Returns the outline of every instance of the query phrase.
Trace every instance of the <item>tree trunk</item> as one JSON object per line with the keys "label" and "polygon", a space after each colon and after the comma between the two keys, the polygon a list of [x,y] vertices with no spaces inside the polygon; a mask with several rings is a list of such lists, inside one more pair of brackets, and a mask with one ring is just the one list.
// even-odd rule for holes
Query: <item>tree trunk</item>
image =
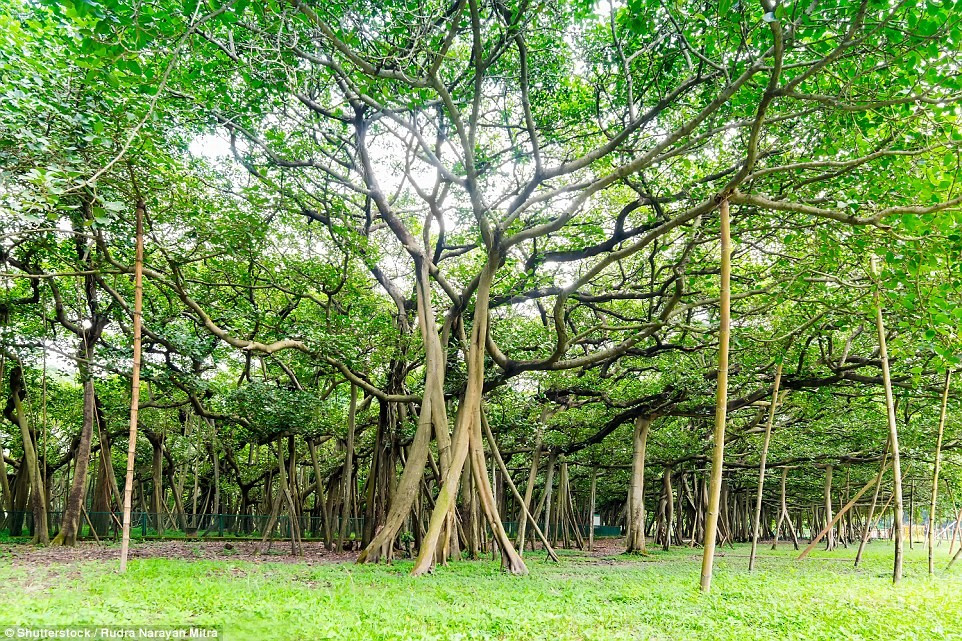
{"label": "tree trunk", "polygon": [[[865,546],[869,538],[876,509],[882,481],[882,475],[878,475],[876,484],[862,533],[854,564],[856,568],[859,566]],[[887,438],[885,447],[883,451],[881,466],[882,470],[886,466],[889,452],[889,442]],[[882,511],[884,514],[884,507]]]}
{"label": "tree trunk", "polygon": [[915,483],[913,479],[910,485],[909,534],[909,548],[914,550],[915,511],[915,494],[914,496]]}
{"label": "tree trunk", "polygon": [[663,530],[661,534],[662,538],[663,551],[669,551],[670,547],[674,505],[671,478],[672,471],[671,467],[666,467],[663,472],[663,496],[664,504],[662,517]]}
{"label": "tree trunk", "polygon": [[[484,379],[484,363],[490,293],[491,286],[500,258],[492,252],[489,256],[479,280],[476,296],[471,338],[466,350],[467,380],[464,396],[458,411],[452,446],[451,465],[443,477],[441,486],[424,539],[411,574],[419,575],[430,571],[433,567],[440,536],[454,504],[463,465],[474,442],[474,462],[478,463],[478,472],[474,473],[474,478],[479,487],[482,507],[496,536],[501,538],[502,526],[494,521],[496,510],[488,511],[487,501],[490,488],[486,475],[480,473],[484,468],[483,453],[480,449],[481,419],[481,408]],[[502,547],[502,559],[510,573],[523,574],[528,570],[506,535],[499,542]]]}
{"label": "tree trunk", "polygon": [[533,516],[529,510],[524,507],[520,493],[512,480],[484,414],[482,414],[482,424],[493,456],[501,471],[508,486],[516,500],[523,506],[523,513],[522,518],[530,521],[537,537],[542,541],[549,556],[554,561],[558,561],[558,558],[541,529],[538,526],[537,521]]}
{"label": "tree trunk", "polygon": [[[518,532],[515,543],[519,553],[523,555],[526,536],[526,531],[527,519],[523,516],[527,513],[530,513],[532,496],[537,479],[538,471],[542,450],[542,428],[540,424],[535,439],[535,440],[526,488],[518,518]],[[547,416],[547,410],[543,409],[541,415],[541,424],[543,425]]]}
{"label": "tree trunk", "polygon": [[[825,519],[826,523],[833,521],[833,510],[831,494],[832,487],[833,465],[827,465],[825,469],[824,495],[825,507]],[[833,550],[836,546],[835,530],[831,529],[827,532],[826,541],[826,550]]]}
{"label": "tree trunk", "polygon": [[945,380],[941,405],[934,464],[929,514],[928,549],[928,571],[930,575],[934,574],[934,527],[936,520],[938,486],[940,471],[942,442],[947,411],[947,404],[951,380],[951,371],[947,368],[945,374]]}
{"label": "tree trunk", "polygon": [[646,554],[645,523],[646,519],[644,503],[644,480],[647,439],[652,421],[652,416],[638,416],[635,420],[633,439],[633,453],[631,479],[629,490],[629,508],[627,529],[626,552]]}
{"label": "tree trunk", "polygon": [[221,493],[220,480],[220,451],[216,424],[213,419],[208,419],[208,423],[211,429],[211,439],[210,448],[212,460],[213,474],[213,497],[212,514],[221,514],[221,502],[220,497]]}
{"label": "tree trunk", "polygon": [[325,501],[324,486],[324,480],[321,473],[317,451],[317,445],[315,441],[309,440],[308,445],[315,477],[315,504],[320,506],[320,515],[322,522],[324,540],[327,547],[330,549],[332,542],[330,523],[327,517],[327,512],[324,508]]}
{"label": "tree trunk", "polygon": [[588,515],[588,550],[589,552],[593,551],[594,537],[594,517],[596,496],[597,476],[597,465],[592,468]]}
{"label": "tree trunk", "polygon": [[719,328],[718,371],[715,411],[714,442],[708,504],[705,529],[703,558],[700,587],[703,592],[710,591],[716,540],[724,458],[726,417],[727,411],[728,365],[730,329],[731,240],[729,218],[729,205],[727,199],[723,199],[720,204],[721,262],[721,274],[719,310],[720,315]]}
{"label": "tree trunk", "polygon": [[152,492],[152,499],[151,508],[154,513],[155,523],[155,528],[158,535],[162,535],[164,531],[164,518],[165,506],[163,488],[163,455],[164,435],[156,435],[151,438],[149,437],[152,447],[152,463],[151,470]]}
{"label": "tree trunk", "polygon": [[406,462],[384,525],[358,557],[357,563],[376,562],[381,558],[382,551],[390,547],[411,511],[419,492],[429,454],[429,445],[435,422],[440,423],[435,431],[446,431],[448,427],[443,391],[445,357],[438,336],[431,296],[430,277],[426,262],[422,259],[418,265],[416,281],[419,325],[425,346],[425,374],[424,391],[416,432],[408,450]]}
{"label": "tree trunk", "polygon": [[357,386],[352,383],[350,387],[350,401],[348,415],[347,433],[345,443],[345,457],[343,465],[342,478],[343,488],[342,493],[341,517],[337,545],[337,550],[343,550],[343,544],[347,533],[351,512],[354,493],[354,446],[356,426],[357,394]]}
{"label": "tree trunk", "polygon": [[[88,465],[90,460],[93,429],[95,418],[95,394],[93,378],[87,366],[83,366],[81,374],[83,378],[83,421],[80,439],[75,454],[75,464],[73,480],[62,519],[61,530],[51,543],[54,545],[75,546],[80,527],[81,509],[85,496]],[[84,349],[84,357],[89,364],[93,352],[92,345]]]}
{"label": "tree trunk", "polygon": [[492,532],[494,542],[496,542],[501,556],[502,568],[513,574],[527,574],[527,569],[514,547],[503,526],[492,489],[488,479],[482,443],[482,432],[483,410],[479,409],[478,420],[474,423],[473,432],[470,436],[469,451],[471,457],[471,470],[481,509],[485,515]]}
{"label": "tree trunk", "polygon": [[[23,404],[25,393],[21,366],[16,366],[11,370],[9,384],[10,393],[4,413],[7,419],[20,427],[24,454],[24,459],[21,468],[26,466],[26,477],[29,484],[34,521],[33,543],[44,545],[50,544],[47,515],[45,483],[39,464],[39,460],[28,417]],[[15,528],[11,526],[11,535],[15,535],[13,530],[19,530],[19,526]],[[24,473],[22,468],[18,473],[18,477]]]}
{"label": "tree trunk", "polygon": [[776,367],[772,396],[767,418],[759,469],[759,474],[755,510],[752,528],[752,543],[749,564],[749,572],[753,571],[755,564],[762,504],[762,499],[766,469],[767,456],[769,447],[773,422],[777,404],[783,365],[780,361]]}
{"label": "tree trunk", "polygon": [[875,292],[876,322],[882,369],[888,423],[894,482],[893,494],[894,498],[894,526],[893,530],[894,546],[893,582],[898,583],[902,577],[903,559],[902,523],[903,519],[903,503],[901,466],[898,433],[887,350],[885,331],[879,292],[877,287]]}
{"label": "tree trunk", "polygon": [[547,538],[552,539],[551,520],[551,504],[554,480],[554,474],[557,456],[557,452],[551,451],[549,454],[549,459],[546,472],[545,487],[542,499],[544,506],[544,521],[543,530]]}
{"label": "tree trunk", "polygon": [[[277,444],[278,475],[279,483],[279,493],[286,501],[288,508],[292,550],[292,554],[296,556],[302,556],[303,552],[301,545],[301,537],[298,519],[298,512],[293,498],[289,476],[284,464],[282,441],[278,439]],[[293,451],[293,436],[291,436],[289,441],[291,446],[290,451]],[[294,466],[294,458],[291,454],[290,460],[292,470]]]}
{"label": "tree trunk", "polygon": [[[0,522],[0,530],[5,525],[9,525],[9,521],[13,507],[14,499],[9,482],[5,459],[0,451],[0,491],[2,491],[3,502],[2,505],[6,516],[3,522]],[[0,385],[5,379],[5,369],[6,361],[5,354],[0,353]]]}
{"label": "tree trunk", "polygon": [[[877,479],[872,479],[846,504],[844,505],[834,517],[830,519],[826,518],[826,523],[817,536],[813,537],[810,543],[797,559],[801,560],[805,559],[823,537],[832,532],[835,526],[848,511],[852,508],[862,495],[870,489],[877,481]],[[884,464],[877,474],[879,479],[884,473],[885,469]]]}

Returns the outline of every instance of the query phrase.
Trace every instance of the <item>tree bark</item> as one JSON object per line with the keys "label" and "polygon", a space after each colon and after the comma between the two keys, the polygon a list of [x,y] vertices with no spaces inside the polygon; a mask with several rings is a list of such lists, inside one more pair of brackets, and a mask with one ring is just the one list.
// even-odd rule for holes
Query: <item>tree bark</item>
{"label": "tree bark", "polygon": [[484,346],[488,309],[488,300],[494,269],[490,259],[483,271],[479,284],[470,344],[467,349],[467,385],[457,413],[452,448],[451,463],[442,476],[441,487],[435,502],[427,530],[412,572],[415,576],[432,571],[437,558],[438,546],[444,530],[448,524],[457,493],[463,466],[469,453],[471,435],[475,422],[480,423],[480,407],[483,388],[484,356]]}
{"label": "tree bark", "polygon": [[317,454],[317,444],[314,440],[309,440],[308,445],[315,477],[315,503],[320,506],[320,516],[322,520],[323,533],[326,546],[330,549],[332,542],[330,523],[327,517],[327,512],[324,508],[325,498],[323,487],[323,479],[320,468],[319,461]]}
{"label": "tree bark", "polygon": [[592,468],[588,516],[588,550],[589,552],[593,551],[594,537],[594,517],[596,496],[597,476],[597,465]]}
{"label": "tree bark", "polygon": [[755,564],[762,504],[762,499],[766,469],[767,458],[774,418],[778,399],[779,389],[783,366],[780,361],[776,367],[772,396],[767,418],[759,469],[759,475],[756,499],[755,511],[752,529],[752,543],[749,564],[749,572],[753,571]]}
{"label": "tree bark", "polygon": [[[824,496],[825,522],[833,522],[833,510],[831,494],[832,487],[833,469],[833,465],[827,465],[825,469]],[[826,550],[833,550],[836,546],[835,534],[834,530],[829,530],[826,537]]]}
{"label": "tree bark", "polygon": [[633,438],[633,452],[631,482],[629,490],[630,499],[627,529],[626,553],[637,553],[646,554],[645,523],[646,519],[644,503],[644,484],[646,449],[647,440],[653,418],[649,416],[640,416],[635,419]]}
{"label": "tree bark", "polygon": [[[90,459],[93,428],[95,417],[95,394],[93,378],[87,366],[83,366],[81,374],[83,378],[83,421],[80,439],[75,454],[75,464],[73,480],[62,519],[61,530],[50,544],[54,545],[75,546],[80,527],[81,509],[86,491],[87,472]],[[93,353],[92,345],[83,349],[85,358],[88,364]]]}
{"label": "tree bark", "polygon": [[350,391],[350,400],[348,413],[347,430],[345,442],[345,455],[342,474],[343,489],[341,495],[342,500],[341,507],[341,515],[337,545],[337,550],[343,550],[343,544],[346,537],[351,513],[354,494],[354,446],[356,426],[357,394],[357,386],[351,382]]}
{"label": "tree bark", "polygon": [[[866,543],[867,544],[871,529],[882,481],[882,475],[878,475],[873,495],[857,552],[854,564],[856,568],[859,566]],[[883,453],[881,466],[883,470],[886,465],[889,452],[889,441],[886,439],[886,446]]]}
{"label": "tree bark", "polygon": [[443,383],[445,363],[438,336],[431,297],[430,277],[426,263],[423,258],[418,261],[417,278],[416,282],[418,318],[425,349],[425,374],[424,391],[416,432],[408,450],[406,462],[394,493],[394,498],[382,529],[377,533],[358,557],[357,563],[376,562],[380,559],[383,551],[393,545],[394,539],[410,513],[418,496],[428,458],[432,431],[446,431],[448,426],[443,394]]}
{"label": "tree bark", "polygon": [[728,200],[724,198],[720,204],[721,259],[720,308],[717,388],[715,410],[714,443],[708,504],[706,519],[700,587],[703,592],[710,592],[717,531],[724,459],[726,418],[727,410],[728,367],[730,329],[730,311],[731,241]]}
{"label": "tree bark", "polygon": [[[810,543],[800,555],[797,559],[802,560],[807,557],[822,538],[827,534],[831,532],[836,524],[855,504],[861,496],[871,488],[877,481],[877,479],[872,479],[844,506],[840,510],[832,519],[826,518],[826,524],[822,529],[817,536],[813,537]],[[885,466],[878,471],[878,479],[884,474]]]}
{"label": "tree bark", "polygon": [[516,538],[516,546],[521,554],[523,554],[526,536],[526,530],[527,520],[524,515],[530,513],[532,496],[537,479],[538,472],[542,450],[542,427],[547,417],[548,413],[547,409],[543,409],[541,415],[541,423],[536,434],[530,469],[524,496],[520,503],[522,503],[518,518],[518,534]]}
{"label": "tree bark", "polygon": [[674,507],[673,494],[673,490],[671,481],[672,467],[665,467],[663,474],[663,494],[662,523],[662,529],[661,533],[663,549],[665,551],[670,551],[671,531],[673,520],[673,511]]}
{"label": "tree bark", "polygon": [[934,574],[934,528],[936,516],[938,486],[940,471],[942,444],[947,411],[947,404],[951,380],[951,370],[947,368],[945,374],[945,380],[941,404],[934,464],[929,516],[928,543],[928,571],[930,575]]}
{"label": "tree bark", "polygon": [[[29,484],[34,521],[34,534],[31,542],[43,545],[50,543],[47,517],[45,484],[39,463],[39,458],[23,402],[26,395],[21,366],[17,366],[11,369],[9,384],[10,393],[4,414],[8,420],[20,427],[24,454],[24,463],[21,465],[26,467],[26,477]],[[18,473],[18,478],[23,472],[22,468]]]}
{"label": "tree bark", "polygon": [[[555,552],[550,545],[546,537],[542,531],[538,526],[537,521],[522,501],[521,495],[512,479],[501,455],[498,447],[484,414],[482,414],[482,424],[494,458],[500,469],[508,486],[515,498],[522,506],[523,513],[522,518],[530,521],[536,535],[542,542],[550,558],[556,562],[559,560]],[[521,553],[521,546],[518,546],[518,552]]]}
{"label": "tree bark", "polygon": [[901,580],[903,572],[903,538],[902,534],[903,508],[902,482],[898,432],[887,349],[885,331],[879,292],[876,286],[875,296],[876,322],[882,369],[888,423],[894,482],[894,507],[893,537],[894,542],[893,583],[897,583]]}

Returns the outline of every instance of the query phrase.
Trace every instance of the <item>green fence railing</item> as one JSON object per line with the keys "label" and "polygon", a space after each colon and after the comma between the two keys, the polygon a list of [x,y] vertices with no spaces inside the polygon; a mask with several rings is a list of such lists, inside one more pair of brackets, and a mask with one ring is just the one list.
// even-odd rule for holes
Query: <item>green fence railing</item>
{"label": "green fence railing", "polygon": [[[269,515],[256,514],[164,514],[136,511],[131,513],[131,533],[133,537],[150,538],[262,538],[270,520]],[[80,538],[103,539],[121,538],[122,514],[118,512],[87,512],[81,517]],[[292,535],[292,524],[296,523],[302,539],[323,539],[325,532],[323,518],[306,515],[298,516],[293,522],[288,515],[280,515],[269,533],[269,539],[289,539]],[[0,512],[0,532],[11,538],[32,537],[34,532],[34,517],[31,511]],[[346,539],[360,539],[363,531],[364,518],[352,518],[347,521]],[[49,535],[54,537],[61,528],[63,511],[47,512]],[[619,526],[594,526],[595,537],[614,537],[622,535]],[[504,521],[504,527],[511,537],[517,535],[517,521]],[[335,537],[340,530],[341,518],[334,518],[329,529]],[[553,527],[548,536],[564,534]],[[580,531],[583,536],[587,535],[587,526],[581,526]]]}
{"label": "green fence railing", "polygon": [[[131,534],[136,537],[193,538],[225,537],[242,538],[262,538],[270,520],[269,515],[234,514],[199,514],[169,515],[137,511],[131,513]],[[81,526],[77,536],[83,538],[119,538],[122,526],[122,514],[118,512],[88,512],[81,517]],[[11,538],[32,537],[34,533],[34,517],[31,511],[0,512],[0,532]],[[324,537],[323,518],[304,515],[295,519],[301,537],[307,539]],[[280,515],[270,531],[270,538],[283,539],[292,537],[292,519],[286,515]],[[363,518],[352,518],[347,521],[346,533],[347,539],[360,538],[364,522]],[[60,531],[63,511],[52,511],[47,513],[49,535],[54,536]],[[336,534],[340,528],[340,518],[335,518],[330,529]]]}

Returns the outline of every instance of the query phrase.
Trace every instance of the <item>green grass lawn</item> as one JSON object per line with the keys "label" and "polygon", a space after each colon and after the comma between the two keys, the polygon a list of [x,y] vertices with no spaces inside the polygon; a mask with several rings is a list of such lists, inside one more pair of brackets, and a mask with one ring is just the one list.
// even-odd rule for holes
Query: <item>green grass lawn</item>
{"label": "green grass lawn", "polygon": [[747,573],[747,547],[725,548],[717,562],[712,594],[703,596],[698,590],[700,550],[654,551],[646,558],[615,556],[593,559],[578,553],[565,553],[560,564],[550,564],[539,555],[529,555],[530,576],[509,577],[490,561],[455,563],[423,578],[409,578],[410,561],[375,567],[346,564],[289,564],[268,562],[146,559],[132,561],[127,574],[119,577],[116,562],[88,562],[29,567],[0,559],[0,624],[116,624],[220,626],[228,640],[259,639],[536,639],[547,641],[598,639],[962,639],[962,563],[945,572],[947,545],[939,547],[938,576],[927,577],[923,545],[907,553],[905,579],[898,587],[891,586],[891,551],[888,543],[871,543],[862,569],[852,569],[853,549],[814,553],[807,561],[797,562],[788,548],[774,553],[765,546],[755,574]]}

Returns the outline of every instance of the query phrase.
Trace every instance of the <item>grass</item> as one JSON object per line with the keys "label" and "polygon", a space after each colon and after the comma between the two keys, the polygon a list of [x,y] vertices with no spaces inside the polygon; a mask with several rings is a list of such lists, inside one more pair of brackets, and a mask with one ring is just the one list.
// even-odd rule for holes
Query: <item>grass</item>
{"label": "grass", "polygon": [[289,564],[265,562],[148,559],[131,561],[127,575],[116,575],[116,563],[81,563],[31,567],[0,561],[0,624],[220,626],[226,639],[541,639],[552,641],[575,639],[962,639],[962,563],[945,572],[947,546],[938,549],[938,576],[927,577],[923,545],[907,551],[905,580],[894,588],[891,583],[891,549],[885,542],[870,544],[864,564],[858,571],[851,566],[854,549],[815,553],[806,561],[798,563],[789,548],[772,553],[766,546],[755,573],[747,573],[747,546],[724,550],[717,562],[712,593],[702,596],[697,587],[700,565],[699,550],[654,551],[647,557],[590,558],[578,553],[566,553],[558,565],[529,554],[529,577],[507,577],[490,561],[458,562],[419,579],[409,577],[410,561],[375,567],[346,564]]}

